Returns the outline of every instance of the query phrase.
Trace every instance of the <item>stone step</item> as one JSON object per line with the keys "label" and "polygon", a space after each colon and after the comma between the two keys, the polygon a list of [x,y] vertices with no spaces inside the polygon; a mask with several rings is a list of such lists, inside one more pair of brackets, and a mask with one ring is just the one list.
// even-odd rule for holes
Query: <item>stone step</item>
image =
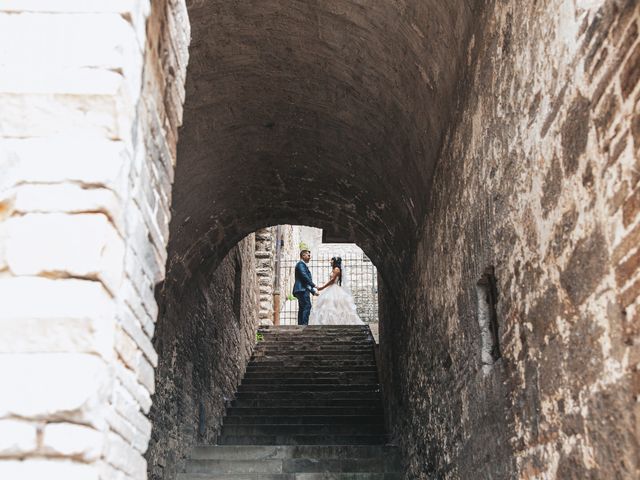
{"label": "stone step", "polygon": [[373,350],[373,340],[368,326],[350,326],[310,327],[288,326],[260,328],[263,339],[256,347],[236,396],[228,408],[217,446],[196,447],[186,465],[186,472],[179,475],[180,480],[402,480],[400,460],[397,448],[386,445],[384,414]]}
{"label": "stone step", "polygon": [[284,348],[297,348],[301,346],[314,347],[316,346],[324,348],[329,347],[337,347],[335,348],[354,346],[373,346],[372,339],[368,336],[364,336],[354,339],[347,340],[342,337],[305,339],[301,338],[284,338],[276,340],[274,336],[266,335],[263,340],[256,343],[256,348],[266,345],[273,346],[278,346]]}
{"label": "stone step", "polygon": [[272,424],[285,424],[289,425],[296,424],[374,424],[381,423],[384,419],[381,414],[374,414],[372,415],[276,415],[272,416],[260,415],[245,415],[227,416],[224,420],[225,425],[243,425]]}
{"label": "stone step", "polygon": [[317,368],[338,367],[346,370],[355,367],[364,367],[375,368],[375,363],[373,355],[365,357],[356,357],[344,359],[327,357],[326,358],[310,357],[304,357],[296,358],[279,356],[277,357],[256,358],[251,361],[250,366],[288,367],[293,368],[298,367]]}
{"label": "stone step", "polygon": [[264,352],[259,351],[251,357],[251,362],[261,359],[273,357],[274,358],[294,358],[298,360],[299,357],[310,358],[317,358],[321,359],[332,358],[349,360],[352,358],[373,358],[373,349],[361,350],[315,350],[306,352],[302,352],[297,350],[289,352],[285,351],[276,351],[274,348],[274,351]]}
{"label": "stone step", "polygon": [[399,448],[392,445],[362,445],[324,446],[320,445],[282,446],[225,446],[199,445],[192,450],[191,459],[211,460],[216,459],[231,460],[235,459],[250,460],[297,458],[313,458],[317,459],[334,458],[372,458],[379,457],[399,459]]}
{"label": "stone step", "polygon": [[366,445],[370,444],[374,445],[386,443],[387,439],[386,434],[353,434],[355,435],[346,434],[342,435],[338,434],[320,434],[316,435],[310,434],[294,434],[288,435],[285,434],[281,435],[221,435],[218,443],[221,445]]}
{"label": "stone step", "polygon": [[380,392],[380,387],[378,383],[356,384],[335,384],[331,385],[311,383],[301,384],[286,384],[264,383],[253,383],[243,384],[238,387],[238,392],[251,392],[258,391],[262,392],[273,391],[278,391],[312,392],[335,393],[355,391]]}
{"label": "stone step", "polygon": [[398,466],[382,457],[374,457],[370,458],[334,458],[324,459],[306,458],[284,459],[238,460],[192,460],[187,463],[186,469],[187,473],[213,474],[244,473],[368,473],[376,472],[381,473],[399,473]]}
{"label": "stone step", "polygon": [[234,401],[234,405],[227,409],[227,418],[231,416],[237,416],[256,415],[265,416],[298,415],[368,415],[383,414],[382,402],[370,402],[367,404],[359,404],[355,406],[330,404],[332,405],[314,406],[302,405],[278,406],[259,400],[245,401],[240,402]]}
{"label": "stone step", "polygon": [[242,385],[253,385],[268,383],[278,385],[288,385],[292,384],[301,385],[307,385],[311,384],[318,385],[346,385],[355,383],[358,384],[374,384],[378,385],[378,378],[374,375],[371,374],[367,375],[355,375],[351,377],[325,377],[321,378],[313,377],[292,377],[274,376],[268,377],[260,375],[245,376],[242,381]]}
{"label": "stone step", "polygon": [[290,404],[292,402],[305,402],[301,405],[307,405],[319,402],[326,402],[349,401],[356,405],[364,403],[368,401],[378,401],[381,397],[379,393],[374,393],[367,391],[362,392],[354,391],[350,391],[337,395],[333,392],[309,392],[281,391],[259,392],[239,392],[235,400],[241,401],[248,400],[260,400],[272,403],[277,402]]}
{"label": "stone step", "polygon": [[322,340],[312,339],[304,339],[300,338],[289,340],[279,340],[277,341],[269,339],[258,342],[255,346],[256,349],[267,348],[275,348],[296,350],[307,349],[335,349],[368,348],[372,348],[374,345],[370,339],[347,340],[339,339],[341,340],[329,339]]}
{"label": "stone step", "polygon": [[281,356],[285,355],[290,356],[314,356],[318,355],[323,356],[328,356],[332,355],[336,356],[353,355],[373,355],[373,348],[369,346],[365,347],[330,348],[323,348],[315,347],[311,348],[291,349],[280,348],[275,346],[271,348],[266,347],[262,348],[258,348],[254,350],[253,358],[257,357],[272,356]]}
{"label": "stone step", "polygon": [[339,341],[344,342],[370,340],[373,338],[369,331],[348,331],[342,332],[336,331],[326,332],[320,335],[317,331],[311,330],[299,330],[301,331],[281,332],[259,331],[262,336],[257,338],[263,338],[256,343],[268,341],[288,341],[297,339],[312,340],[319,342]]}
{"label": "stone step", "polygon": [[337,365],[327,366],[316,366],[310,365],[301,366],[283,365],[277,366],[265,364],[248,364],[245,374],[256,374],[260,373],[275,374],[280,374],[286,376],[291,376],[297,373],[305,376],[310,375],[342,374],[348,372],[365,372],[377,375],[377,369],[374,364],[362,366],[361,365],[349,366]]}
{"label": "stone step", "polygon": [[360,408],[365,409],[381,408],[382,402],[381,397],[369,398],[346,398],[334,399],[330,398],[322,399],[317,398],[311,399],[302,397],[286,398],[265,398],[262,396],[258,395],[251,398],[244,397],[236,399],[231,402],[231,407],[252,408],[266,408],[270,407],[288,409],[299,407],[308,408],[306,409],[332,407],[346,409],[356,409]]}
{"label": "stone step", "polygon": [[323,333],[335,331],[342,331],[344,332],[352,330],[357,331],[369,331],[369,326],[365,324],[366,325],[303,325],[279,325],[281,326],[268,325],[260,326],[258,331],[281,332],[312,331],[318,331]]}
{"label": "stone step", "polygon": [[379,418],[378,423],[370,424],[274,424],[240,425],[227,424],[222,427],[222,436],[247,436],[270,435],[343,435],[384,434],[386,429]]}
{"label": "stone step", "polygon": [[177,475],[177,480],[402,480],[402,474],[397,473],[328,473],[307,473],[255,474],[251,473],[247,474],[204,474],[182,473]]}
{"label": "stone step", "polygon": [[262,335],[256,343],[258,345],[265,343],[280,343],[285,344],[288,342],[303,342],[311,344],[347,344],[355,342],[373,342],[373,336],[367,332],[351,332],[347,334],[342,334],[338,333],[325,335],[319,335],[315,333],[305,333],[291,334],[271,333],[267,332]]}

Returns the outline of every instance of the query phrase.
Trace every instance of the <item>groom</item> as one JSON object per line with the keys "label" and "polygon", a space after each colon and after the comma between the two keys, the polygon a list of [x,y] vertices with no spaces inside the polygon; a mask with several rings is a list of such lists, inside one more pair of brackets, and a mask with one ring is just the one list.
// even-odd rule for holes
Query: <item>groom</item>
{"label": "groom", "polygon": [[298,325],[308,325],[311,308],[310,292],[318,296],[316,285],[313,283],[311,273],[307,265],[311,257],[311,252],[308,250],[302,250],[300,253],[301,260],[296,264],[295,271],[295,281],[293,291],[293,295],[297,298],[299,306],[298,311]]}

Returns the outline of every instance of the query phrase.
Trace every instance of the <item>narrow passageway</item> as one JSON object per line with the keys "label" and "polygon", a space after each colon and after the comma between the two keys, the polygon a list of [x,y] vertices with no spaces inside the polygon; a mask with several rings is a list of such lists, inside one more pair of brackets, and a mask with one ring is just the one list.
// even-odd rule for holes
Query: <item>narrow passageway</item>
{"label": "narrow passageway", "polygon": [[[636,144],[629,124],[637,92],[635,70],[639,12],[634,2],[608,0],[572,5],[559,1],[538,2],[420,1],[387,2],[270,0],[258,2],[188,1],[191,29],[190,61],[187,73],[183,124],[178,145],[166,279],[157,293],[161,311],[154,345],[159,351],[158,388],[153,407],[154,433],[148,457],[153,480],[167,480],[176,472],[195,471],[237,450],[203,448],[190,457],[193,446],[261,439],[270,427],[227,423],[248,420],[225,408],[239,386],[237,403],[252,397],[244,367],[254,368],[254,286],[250,282],[252,233],[270,225],[299,224],[318,226],[334,237],[359,244],[380,273],[380,379],[389,432],[396,441],[407,479],[634,477],[639,466],[636,434],[618,424],[598,424],[612,412],[633,424],[630,342],[625,340],[637,314],[634,257],[637,223],[633,200]],[[274,468],[287,468],[288,449],[255,449],[255,455],[283,455]],[[271,438],[290,438],[309,428],[293,423]],[[607,452],[607,435],[622,439],[612,454]]]}

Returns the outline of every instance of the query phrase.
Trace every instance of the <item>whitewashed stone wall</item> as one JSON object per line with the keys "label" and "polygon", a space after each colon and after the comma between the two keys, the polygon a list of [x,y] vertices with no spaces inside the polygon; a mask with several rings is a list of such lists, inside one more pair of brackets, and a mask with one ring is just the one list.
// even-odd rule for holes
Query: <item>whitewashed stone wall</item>
{"label": "whitewashed stone wall", "polygon": [[164,276],[171,190],[177,129],[181,122],[189,29],[183,0],[150,2],[146,0],[2,0],[0,8],[0,244],[0,479],[146,479],[145,453],[152,428],[147,415],[154,389],[154,369],[158,359],[151,343],[157,311],[153,288]]}

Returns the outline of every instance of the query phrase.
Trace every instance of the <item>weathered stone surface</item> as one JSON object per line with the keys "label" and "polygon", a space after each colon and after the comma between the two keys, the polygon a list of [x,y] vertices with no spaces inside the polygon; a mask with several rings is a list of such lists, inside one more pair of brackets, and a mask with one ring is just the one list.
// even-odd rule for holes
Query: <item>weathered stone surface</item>
{"label": "weathered stone surface", "polygon": [[0,336],[0,353],[31,353],[60,352],[97,353],[107,359],[113,358],[114,326],[110,321],[113,314],[113,307],[109,294],[99,282],[70,279],[58,280],[34,277],[10,278],[0,278],[0,328],[3,332]]}
{"label": "weathered stone surface", "polygon": [[[599,2],[574,8],[563,2],[507,2],[488,4],[468,52],[470,66],[462,92],[464,103],[446,139],[428,202],[430,207],[416,255],[407,266],[406,282],[383,284],[380,333],[383,379],[390,422],[406,456],[409,478],[635,478],[640,470],[635,399],[629,392],[637,372],[623,359],[637,350],[638,338],[629,318],[638,311],[637,263],[635,259],[640,234],[633,214],[636,161],[629,147],[629,127],[640,87],[635,79],[633,54],[640,13],[638,2]],[[495,266],[498,293],[497,314],[501,357],[489,377],[482,378],[480,333],[476,327],[477,310],[473,293],[479,277],[487,266]],[[619,26],[620,50],[613,45],[614,26]],[[620,91],[625,79],[631,79],[628,92]]]}
{"label": "weathered stone surface", "polygon": [[100,467],[95,464],[87,464],[68,460],[54,459],[48,460],[34,459],[29,461],[17,460],[0,462],[0,477],[8,479],[27,479],[46,478],[72,480],[99,480],[103,478],[100,474]]}
{"label": "weathered stone surface", "polygon": [[56,419],[92,424],[99,428],[105,426],[102,412],[103,404],[108,397],[112,379],[106,363],[95,355],[69,354],[2,354],[0,358],[0,376],[4,379],[3,394],[0,398],[0,418],[14,416],[23,418]]}
{"label": "weathered stone surface", "polygon": [[111,222],[105,215],[95,214],[37,214],[36,213],[12,218],[6,222],[8,241],[6,245],[6,261],[11,272],[15,275],[40,275],[54,277],[69,276],[100,280],[112,294],[116,293],[122,282],[123,270],[124,243]]}
{"label": "weathered stone surface", "polygon": [[[158,309],[153,293],[155,284],[163,278],[177,130],[182,116],[183,86],[189,32],[183,0],[154,2],[153,8],[148,0],[80,1],[0,1],[0,39],[7,48],[0,49],[0,227],[0,377],[3,385],[0,401],[0,435],[14,435],[12,444],[0,439],[0,478],[146,479],[146,461],[142,458],[152,429],[144,415],[150,408],[157,356],[150,342]],[[36,429],[37,446],[30,445],[31,429]]]}
{"label": "weathered stone surface", "polygon": [[37,447],[37,441],[38,429],[36,424],[21,420],[5,419],[0,421],[0,457],[17,457],[35,451]]}
{"label": "weathered stone surface", "polygon": [[152,439],[147,456],[150,478],[154,480],[172,480],[181,469],[193,445],[215,442],[219,434],[226,403],[233,398],[253,348],[257,323],[257,297],[258,289],[255,270],[255,242],[252,234],[231,251],[215,272],[201,272],[186,286],[173,284],[169,277],[160,293],[161,312],[154,344],[160,357],[157,373],[156,391],[150,416],[153,423]]}
{"label": "weathered stone surface", "polygon": [[95,461],[101,457],[106,437],[104,433],[94,429],[85,426],[67,423],[55,423],[46,425],[42,431],[41,449],[47,454],[72,457],[88,462]]}

